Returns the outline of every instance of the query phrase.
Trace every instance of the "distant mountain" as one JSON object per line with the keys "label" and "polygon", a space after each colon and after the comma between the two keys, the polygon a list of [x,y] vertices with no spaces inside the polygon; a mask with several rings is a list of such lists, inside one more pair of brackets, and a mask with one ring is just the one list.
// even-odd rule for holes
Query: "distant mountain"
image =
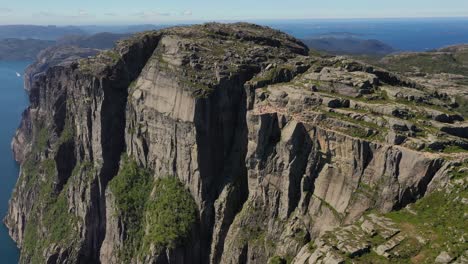
{"label": "distant mountain", "polygon": [[54,26],[45,26],[23,25],[5,25],[0,27],[0,39],[12,38],[23,39],[31,39],[52,40],[56,40],[66,35],[84,35],[87,33],[81,29],[77,27],[71,26],[62,27]]}
{"label": "distant mountain", "polygon": [[0,41],[0,60],[31,60],[35,58],[40,51],[55,44],[55,41],[45,40],[28,39],[24,40],[20,39],[4,39]]}
{"label": "distant mountain", "polygon": [[96,25],[86,26],[79,26],[80,29],[89,34],[94,34],[102,32],[107,32],[123,34],[126,33],[133,33],[152,30],[157,30],[169,27],[174,25],[161,25],[145,24],[141,24],[139,25],[135,25],[113,26],[100,26]]}
{"label": "distant mountain", "polygon": [[57,41],[57,45],[70,45],[77,46],[85,48],[102,49],[107,49],[112,48],[117,41],[129,37],[133,34],[119,34],[104,32],[105,33],[100,33],[89,36],[76,35],[68,36],[63,37]]}
{"label": "distant mountain", "polygon": [[395,52],[396,50],[390,46],[380,41],[376,40],[359,39],[354,37],[341,37],[325,36],[327,37],[310,38],[302,40],[309,48],[334,54],[367,55],[386,55]]}
{"label": "distant mountain", "polygon": [[97,49],[111,49],[117,41],[131,36],[130,34],[99,33],[91,36],[81,35],[73,35],[62,37],[56,41],[52,40],[24,39],[0,39],[0,60],[34,60],[40,51],[53,46],[73,46],[82,48]]}

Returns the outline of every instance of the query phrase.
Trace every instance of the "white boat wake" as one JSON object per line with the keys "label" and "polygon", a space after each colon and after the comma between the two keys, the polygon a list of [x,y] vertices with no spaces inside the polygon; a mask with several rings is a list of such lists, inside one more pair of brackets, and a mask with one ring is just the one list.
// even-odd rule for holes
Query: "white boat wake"
{"label": "white boat wake", "polygon": [[17,77],[21,77],[21,74],[17,72],[16,73]]}

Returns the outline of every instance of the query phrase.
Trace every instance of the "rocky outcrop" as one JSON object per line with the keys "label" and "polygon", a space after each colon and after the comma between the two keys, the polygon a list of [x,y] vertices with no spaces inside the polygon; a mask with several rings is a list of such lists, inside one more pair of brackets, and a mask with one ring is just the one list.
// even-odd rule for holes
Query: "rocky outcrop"
{"label": "rocky outcrop", "polygon": [[[31,125],[32,136],[28,142],[30,151],[24,155],[19,182],[10,203],[9,215],[5,220],[12,236],[22,248],[21,262],[39,261],[43,258],[50,263],[59,262],[98,262],[99,249],[104,237],[105,219],[105,186],[118,169],[120,154],[124,148],[124,113],[126,101],[127,88],[132,80],[136,78],[155,48],[159,38],[159,34],[147,34],[138,36],[119,47],[120,60],[115,60],[107,53],[99,55],[92,72],[83,70],[77,62],[64,66],[60,65],[51,68],[35,82],[30,94],[31,104],[27,121],[22,122]],[[68,227],[59,230],[56,237],[47,222],[47,218],[56,217],[55,206],[64,211],[62,221],[68,222]],[[29,239],[38,239],[41,246],[34,245]],[[20,134],[29,135],[27,131],[20,130]],[[29,229],[24,225],[31,222]]]}
{"label": "rocky outcrop", "polygon": [[[457,200],[462,196],[466,196],[467,192],[462,190],[467,186],[466,176],[454,180],[461,165],[454,164],[445,168],[446,172],[451,175],[450,185],[436,190],[422,198],[416,204],[412,204],[397,212],[392,212],[384,216],[373,213],[366,214],[351,224],[325,232],[325,234],[304,246],[291,262],[296,264],[303,263],[400,263],[411,262],[422,263],[426,262],[433,263],[463,263],[466,259],[465,233],[463,228],[458,227],[459,223],[464,221],[464,213],[456,210],[467,206]],[[438,225],[443,225],[444,229],[438,231]],[[444,206],[436,205],[441,202]]]}
{"label": "rocky outcrop", "polygon": [[84,48],[80,48],[75,46],[54,46],[43,50],[38,54],[37,59],[33,64],[28,67],[25,71],[24,77],[25,89],[30,92],[33,86],[34,88],[34,82],[40,78],[40,76],[45,75],[47,70],[52,67],[60,65],[66,65],[81,58],[85,58],[87,57],[96,55],[99,51],[95,49]]}
{"label": "rocky outcrop", "polygon": [[[13,144],[17,159],[21,162],[21,173],[5,222],[21,248],[21,262],[82,263],[266,263],[272,258],[291,259],[303,250],[305,245],[338,226],[354,224],[368,209],[384,213],[403,208],[446,183],[451,162],[446,157],[464,159],[465,139],[439,129],[448,125],[442,120],[427,120],[432,106],[423,102],[416,107],[384,91],[395,89],[421,90],[424,98],[433,99],[422,87],[390,72],[344,58],[321,58],[310,56],[304,44],[278,31],[245,23],[227,25],[214,23],[142,33],[119,43],[114,50],[100,52],[97,56],[54,66],[36,78],[30,89],[31,106],[26,113]],[[154,205],[158,200],[171,206],[170,201],[181,201],[177,213],[188,211],[161,231]],[[181,189],[170,198],[163,198],[157,183],[161,180],[174,177],[189,195],[188,200]],[[450,127],[463,127],[462,118],[451,120]],[[436,152],[457,147],[457,155]],[[456,116],[455,112],[446,108],[446,116]],[[57,226],[51,218],[59,218],[63,225]],[[172,224],[179,225],[173,233],[168,233]],[[192,218],[191,198],[197,215]],[[365,244],[356,251],[369,249]],[[338,256],[330,255],[327,259],[336,260]],[[134,162],[128,164],[126,156]]]}
{"label": "rocky outcrop", "polygon": [[95,55],[101,50],[109,49],[113,48],[118,41],[130,36],[127,34],[99,33],[91,36],[79,35],[73,35],[61,38],[57,41],[51,41],[47,47],[40,48],[31,58],[36,58],[36,61],[27,68],[24,75],[24,82],[25,88],[28,92],[34,85],[35,80],[39,79],[41,75],[45,75],[47,70],[52,67],[61,65],[62,66],[68,65],[77,60],[83,58],[91,57]]}

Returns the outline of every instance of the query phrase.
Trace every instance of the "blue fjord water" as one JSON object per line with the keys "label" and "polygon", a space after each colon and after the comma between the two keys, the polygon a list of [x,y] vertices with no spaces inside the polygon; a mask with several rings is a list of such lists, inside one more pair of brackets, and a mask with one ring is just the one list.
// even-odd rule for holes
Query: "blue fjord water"
{"label": "blue fjord water", "polygon": [[396,49],[402,51],[425,51],[439,48],[444,46],[464,43],[468,43],[468,18],[420,18],[418,19],[343,19],[339,20],[335,19],[308,20],[274,21],[263,22],[261,23],[286,32],[298,38],[311,38],[324,36],[343,36],[354,37],[364,39],[376,39],[390,45]]}
{"label": "blue fjord water", "polygon": [[[0,61],[0,217],[3,219],[7,212],[8,202],[17,179],[19,168],[13,158],[10,146],[11,140],[20,121],[22,111],[28,106],[28,99],[26,93],[23,88],[23,81],[22,74],[29,62],[10,62]],[[5,264],[11,264],[18,263],[19,252],[15,244],[11,239],[5,226],[1,223],[0,228],[0,263]],[[21,77],[17,77],[17,73],[21,73]]]}

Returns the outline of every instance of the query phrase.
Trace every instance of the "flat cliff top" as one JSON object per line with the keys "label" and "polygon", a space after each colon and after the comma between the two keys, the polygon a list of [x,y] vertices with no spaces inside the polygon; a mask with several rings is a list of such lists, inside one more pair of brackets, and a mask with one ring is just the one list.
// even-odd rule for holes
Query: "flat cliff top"
{"label": "flat cliff top", "polygon": [[[351,136],[393,145],[399,145],[419,151],[458,153],[464,153],[468,148],[468,125],[464,120],[463,106],[456,99],[450,89],[438,90],[434,82],[428,83],[411,76],[405,77],[377,67],[345,57],[320,57],[308,55],[309,51],[305,45],[291,36],[269,28],[246,23],[227,24],[210,23],[202,25],[183,26],[137,34],[131,38],[119,42],[114,50],[102,52],[95,57],[81,60],[78,68],[83,72],[97,76],[108,74],[109,69],[130,60],[138,46],[147,41],[159,42],[147,64],[169,75],[180,86],[189,91],[197,98],[205,98],[221,86],[225,80],[238,78],[241,83],[248,81],[245,86],[256,93],[255,112],[259,114],[278,111],[299,121],[316,125]],[[132,85],[129,92],[139,98],[145,91],[138,88],[144,84],[138,83]],[[394,60],[408,56],[416,56],[403,54],[388,58]],[[459,53],[464,48],[449,48]],[[435,56],[441,52],[434,52],[427,56]]]}
{"label": "flat cliff top", "polygon": [[[413,81],[372,66],[342,57],[317,59],[306,72],[297,76],[289,82],[265,86],[261,89],[256,90],[255,112],[259,115],[267,113],[281,113],[303,123],[320,126],[324,128],[358,138],[394,145],[400,145],[417,151],[456,153],[465,153],[467,148],[468,123],[464,121],[464,116],[457,112],[458,106],[453,97],[445,93],[440,93]],[[255,86],[259,82],[255,79],[250,82]],[[272,74],[267,72],[257,78]]]}
{"label": "flat cliff top", "polygon": [[84,72],[97,76],[104,76],[109,68],[114,66],[131,55],[141,43],[147,41],[160,42],[149,62],[156,61],[159,67],[171,73],[183,82],[199,96],[204,96],[214,89],[221,80],[240,73],[251,75],[259,72],[270,64],[275,63],[281,64],[298,56],[308,56],[308,49],[304,44],[292,37],[279,31],[264,27],[246,23],[226,24],[211,23],[200,25],[175,27],[157,31],[153,31],[137,34],[130,38],[119,42],[113,50],[103,52],[94,58],[83,59],[79,64],[79,68]]}

